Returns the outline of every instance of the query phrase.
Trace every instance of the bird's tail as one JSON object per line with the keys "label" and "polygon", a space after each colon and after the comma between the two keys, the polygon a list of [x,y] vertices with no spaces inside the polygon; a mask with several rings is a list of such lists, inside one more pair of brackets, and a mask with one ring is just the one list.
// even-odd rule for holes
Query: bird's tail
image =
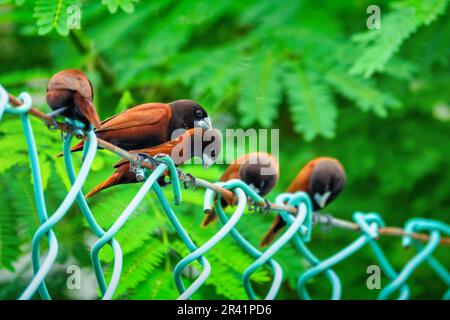
{"label": "bird's tail", "polygon": [[277,215],[274,220],[271,226],[263,238],[260,244],[260,247],[265,247],[271,243],[275,238],[279,231],[285,226],[285,222],[284,221],[281,217],[280,215]]}
{"label": "bird's tail", "polygon": [[100,120],[94,105],[93,104],[90,100],[83,97],[81,95],[79,92],[75,92],[74,100],[79,109],[83,115],[96,129],[100,128],[101,124]]}
{"label": "bird's tail", "polygon": [[114,185],[118,183],[120,179],[120,173],[119,175],[116,171],[114,174],[109,177],[109,178],[102,182],[85,195],[86,200],[87,199],[92,197],[98,193],[99,192]]}
{"label": "bird's tail", "polygon": [[[211,224],[217,221],[218,219],[218,217],[213,207],[211,211],[212,212],[207,213],[204,218],[201,224],[201,227],[206,227]],[[225,209],[228,205],[227,201],[223,198],[221,200],[222,208]]]}
{"label": "bird's tail", "polygon": [[[81,151],[83,149],[84,145],[84,141],[80,141],[80,142],[71,148],[70,151],[73,152]],[[56,157],[62,157],[64,153],[62,152],[58,154],[57,153]]]}
{"label": "bird's tail", "polygon": [[212,223],[216,222],[218,219],[218,217],[214,209],[214,207],[210,212],[206,214],[201,224],[201,227],[206,227]]}

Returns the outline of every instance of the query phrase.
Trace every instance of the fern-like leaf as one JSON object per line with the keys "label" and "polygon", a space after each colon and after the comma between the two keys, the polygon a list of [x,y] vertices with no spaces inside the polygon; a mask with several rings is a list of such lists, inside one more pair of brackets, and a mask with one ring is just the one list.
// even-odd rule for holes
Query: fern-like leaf
{"label": "fern-like leaf", "polygon": [[301,67],[291,64],[289,70],[284,77],[285,84],[290,102],[290,108],[294,125],[294,129],[298,132],[303,134],[305,140],[310,141],[319,135],[328,138],[334,137],[336,124],[337,108],[333,100],[329,87],[324,83],[320,81],[319,75],[310,70],[306,70]]}
{"label": "fern-like leaf", "polygon": [[54,29],[61,35],[65,36],[69,34],[68,23],[68,19],[69,15],[67,11],[68,8],[73,5],[81,6],[78,0],[36,0],[34,10],[34,16],[37,20],[38,32],[39,35],[44,35],[50,33]]}
{"label": "fern-like leaf", "polygon": [[350,70],[352,74],[364,75],[365,77],[369,77],[375,72],[383,71],[387,63],[390,59],[399,49],[406,39],[407,39],[423,24],[428,25],[444,12],[447,5],[448,0],[427,0],[423,1],[409,1],[398,3],[393,11],[385,16],[382,21],[382,28],[378,30],[370,30],[354,36],[353,40],[360,44],[364,49],[361,54],[356,60]]}
{"label": "fern-like leaf", "polygon": [[132,292],[131,298],[141,300],[153,300],[157,299],[172,300],[178,297],[179,293],[176,288],[175,283],[173,279],[173,273],[158,269],[159,270],[154,270],[147,276],[146,280],[137,286]]}
{"label": "fern-like leaf", "polygon": [[257,122],[264,127],[269,127],[277,114],[277,108],[281,98],[280,70],[272,54],[267,54],[254,57],[243,79],[240,90],[239,111],[241,115],[241,124],[244,126],[249,126]]}
{"label": "fern-like leaf", "polygon": [[147,278],[160,263],[168,252],[168,247],[164,245],[157,239],[153,239],[147,242],[144,246],[135,252],[124,256],[124,264],[120,282],[116,292],[116,296],[120,296],[132,289],[147,279]]}
{"label": "fern-like leaf", "polygon": [[[2,208],[0,211],[0,267],[6,268],[12,271],[14,270],[12,263],[17,260],[21,253],[20,246],[21,241],[19,237],[17,237],[17,223],[14,209],[9,205],[11,198],[9,197],[11,190],[17,190],[17,188],[9,186],[9,182],[13,179],[11,175],[4,175],[5,179],[0,179],[1,190],[5,191],[0,193],[0,203],[2,203]],[[13,194],[19,202],[22,195],[19,194]]]}
{"label": "fern-like leaf", "polygon": [[387,109],[398,107],[400,104],[399,100],[392,96],[379,90],[368,80],[361,79],[350,75],[344,70],[333,69],[328,72],[325,78],[335,89],[346,97],[354,101],[359,108],[364,111],[372,111],[380,116],[387,116]]}
{"label": "fern-like leaf", "polygon": [[137,2],[140,0],[102,0],[102,4],[107,6],[108,9],[110,13],[116,13],[118,9],[119,8],[123,10],[124,12],[129,13],[133,13],[135,8],[133,4]]}

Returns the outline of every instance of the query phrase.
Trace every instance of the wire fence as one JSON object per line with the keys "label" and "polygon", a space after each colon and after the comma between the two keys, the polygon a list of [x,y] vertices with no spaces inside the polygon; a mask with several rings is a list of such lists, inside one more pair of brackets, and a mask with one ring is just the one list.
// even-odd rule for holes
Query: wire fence
{"label": "wire fence", "polygon": [[[0,86],[0,122],[5,112],[20,117],[27,145],[34,185],[34,196],[40,225],[32,239],[32,257],[33,277],[19,298],[23,300],[31,299],[38,291],[41,298],[47,300],[51,299],[45,280],[58,255],[58,240],[53,229],[76,202],[93,233],[98,238],[91,250],[91,260],[102,299],[112,299],[119,283],[123,264],[122,250],[115,237],[148,193],[153,192],[178,235],[191,253],[179,261],[174,270],[174,280],[180,295],[177,299],[189,299],[205,282],[213,270],[204,254],[229,235],[255,260],[243,273],[242,282],[249,299],[258,299],[251,282],[251,275],[260,268],[267,267],[272,273],[272,282],[263,299],[275,299],[283,281],[283,270],[273,256],[291,240],[297,250],[312,266],[298,278],[297,287],[299,299],[312,299],[306,287],[309,280],[323,273],[331,285],[331,299],[336,300],[342,297],[342,284],[333,267],[363,248],[368,247],[373,251],[375,258],[390,281],[379,293],[378,299],[390,299],[395,293],[397,299],[407,299],[411,296],[408,281],[413,272],[423,263],[427,263],[444,283],[447,288],[442,299],[450,299],[450,272],[432,255],[438,246],[450,244],[450,226],[442,222],[428,219],[412,218],[406,223],[404,228],[386,227],[380,215],[376,213],[354,213],[352,222],[314,213],[309,196],[303,192],[279,194],[274,203],[269,203],[241,180],[214,183],[180,174],[169,156],[158,157],[159,165],[141,159],[107,142],[97,138],[93,131],[83,131],[77,122],[69,119],[64,123],[55,123],[56,127],[65,133],[63,148],[64,162],[71,186],[64,199],[53,214],[48,215],[42,184],[38,153],[29,116],[34,115],[50,125],[51,119],[37,109],[32,108],[32,100],[29,94],[21,93],[17,99]],[[99,146],[135,163],[137,172],[145,178],[145,182],[129,204],[109,229],[105,230],[98,225],[82,191],[85,182]],[[174,207],[182,203],[180,181],[205,189],[204,210],[211,210],[212,203],[223,225],[220,230],[201,246],[196,246],[177,217],[157,181],[168,169],[171,187],[174,195]],[[258,207],[278,212],[288,226],[282,235],[263,252],[259,250],[240,234],[236,227],[249,202]],[[316,223],[357,231],[359,235],[354,241],[329,258],[320,261],[306,245],[311,239],[311,232]],[[404,246],[414,245],[417,252],[398,272],[394,269],[377,241],[379,235],[401,236]],[[73,136],[85,139],[81,169],[76,174],[72,161],[70,149]],[[105,246],[111,246],[114,255],[112,273],[108,284],[105,279],[99,254]],[[194,261],[198,261],[203,269],[200,274],[186,289],[182,271]],[[220,197],[234,197],[237,203],[231,216],[227,217],[221,205]],[[42,241],[48,241],[48,252],[42,259],[40,250]]]}

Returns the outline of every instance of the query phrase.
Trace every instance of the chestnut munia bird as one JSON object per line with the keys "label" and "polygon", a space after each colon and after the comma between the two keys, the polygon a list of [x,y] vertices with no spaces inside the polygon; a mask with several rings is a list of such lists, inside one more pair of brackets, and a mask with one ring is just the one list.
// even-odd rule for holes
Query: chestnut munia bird
{"label": "chestnut munia bird", "polygon": [[[311,199],[314,212],[324,207],[335,199],[343,189],[346,179],[345,171],[342,165],[337,159],[325,157],[321,157],[313,160],[305,165],[288,188],[287,192],[292,193],[302,191],[307,193]],[[272,242],[276,235],[283,227],[285,223],[281,216],[277,215],[273,223],[261,242],[260,246],[263,247]]]}
{"label": "chestnut munia bird", "polygon": [[[202,159],[203,168],[206,168],[215,163],[219,155],[221,148],[221,142],[220,131],[213,129],[207,129],[193,128],[186,131],[181,135],[175,139],[155,147],[129,151],[132,153],[146,155],[154,157],[159,154],[165,154],[170,156],[176,165],[180,165],[194,157],[198,157]],[[130,170],[130,163],[127,159],[122,159],[113,166],[117,170],[107,179],[98,185],[86,195],[86,198],[90,198],[99,192],[105,189],[115,185],[140,182],[136,178],[136,174]]]}
{"label": "chestnut munia bird", "polygon": [[[227,181],[233,179],[240,179],[246,183],[256,191],[259,195],[264,196],[270,192],[275,186],[279,177],[279,167],[278,160],[273,156],[269,154],[261,152],[257,152],[253,153],[247,154],[239,158],[231,164],[228,167],[221,177],[219,181]],[[206,215],[202,223],[203,228],[207,226],[218,219],[214,209]],[[221,198],[222,207],[225,208],[229,203],[223,198]]]}
{"label": "chestnut munia bird", "polygon": [[91,124],[96,128],[100,127],[100,121],[92,101],[93,99],[93,89],[91,83],[84,73],[78,70],[68,69],[56,73],[50,80],[47,87],[46,99],[48,104],[53,110],[49,115],[54,118],[58,115],[61,115],[72,119],[81,121],[85,125],[85,129],[89,129]]}
{"label": "chestnut munia bird", "polygon": [[[203,107],[194,101],[190,100],[178,100],[167,104],[163,103],[145,103],[126,110],[103,121],[100,127],[95,130],[97,137],[107,141],[125,150],[133,150],[154,147],[175,138],[172,134],[178,129],[190,129],[196,127],[204,129],[212,129],[211,121]],[[70,149],[73,151],[79,151],[83,149],[84,141],[82,141]]]}

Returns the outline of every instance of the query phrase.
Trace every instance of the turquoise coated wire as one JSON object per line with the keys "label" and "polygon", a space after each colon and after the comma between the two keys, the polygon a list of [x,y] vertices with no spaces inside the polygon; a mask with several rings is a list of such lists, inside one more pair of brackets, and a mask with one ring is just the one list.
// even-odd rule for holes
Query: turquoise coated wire
{"label": "turquoise coated wire", "polygon": [[[97,237],[101,237],[105,235],[105,231],[98,225],[90,209],[81,189],[76,198],[77,203],[81,210],[83,215],[87,221],[89,226],[94,233]],[[122,260],[122,251],[119,243],[113,238],[109,243],[113,249],[114,257],[114,265],[113,270],[119,269],[118,268],[116,259]],[[76,181],[76,176],[72,161],[72,156],[64,157],[65,164],[69,179],[72,185]],[[96,277],[99,288],[102,295],[106,290],[107,286],[104,278],[99,270],[95,270],[95,273],[101,277]],[[84,148],[83,153],[83,158],[85,158],[87,154],[88,148]],[[94,269],[98,269],[98,265],[93,265]],[[64,150],[64,152],[71,152],[69,147],[68,150]]]}
{"label": "turquoise coated wire", "polygon": [[[392,266],[385,255],[383,251],[379,245],[375,240],[369,241],[369,245],[383,271],[391,281],[395,279],[398,275],[398,274]],[[370,232],[370,228],[368,224],[372,222],[376,222],[379,227],[383,226],[384,228],[385,225],[379,214],[374,213],[364,214],[358,212],[354,214],[354,218],[361,230],[371,237],[373,236]],[[399,293],[398,300],[404,300],[408,299],[410,295],[410,291],[408,286],[405,284],[399,287]]]}
{"label": "turquoise coated wire", "polygon": [[[96,136],[93,132],[89,132],[83,156],[84,160],[78,178],[74,170],[69,150],[71,136],[67,136],[64,145],[66,167],[72,186],[63,202],[49,220],[47,214],[37,151],[28,112],[31,107],[31,97],[23,92],[19,97],[23,103],[20,107],[9,106],[7,92],[0,85],[0,120],[5,112],[20,115],[26,139],[34,184],[34,193],[39,219],[41,225],[33,238],[32,257],[34,277],[19,299],[30,299],[38,289],[42,299],[51,299],[45,284],[45,278],[54,262],[58,251],[58,243],[52,228],[65,214],[73,203],[75,197],[90,227],[100,239],[106,238],[106,233],[96,222],[82,193],[81,188],[88,173],[90,166],[88,162],[93,160],[97,146]],[[394,279],[384,290],[389,289],[385,294],[386,298],[396,290],[400,291],[399,299],[405,299],[409,297],[409,289],[406,282],[413,271],[423,262],[427,262],[449,288],[450,286],[450,274],[446,269],[432,254],[438,245],[441,233],[450,233],[450,227],[441,222],[418,218],[413,219],[408,222],[405,229],[408,233],[416,229],[430,231],[430,241],[423,247],[415,242],[420,251],[406,264],[399,274],[395,272],[381,249],[374,239],[377,235],[376,229],[381,219],[373,214],[363,215],[357,212],[353,217],[368,239],[368,243],[380,264],[390,279]],[[202,256],[209,248],[203,252],[203,246],[197,249],[178,220],[157,183],[150,186],[156,194],[164,210],[181,238],[191,252],[197,250],[197,257],[193,260],[199,260],[204,270],[198,279],[204,277],[202,284],[211,272],[210,263]],[[97,280],[100,288],[106,291],[103,298],[111,298],[119,281],[122,263],[122,255],[119,243],[112,237],[106,242],[113,247],[115,257],[113,275],[107,288],[100,265],[94,265],[94,270],[100,270],[100,276]],[[246,239],[241,236],[234,226],[239,219],[233,222],[234,215],[228,220],[219,202],[216,207],[216,211],[223,223],[228,226],[229,231],[217,237],[216,240],[230,233],[243,248],[251,255],[259,260],[263,259],[267,251],[263,254],[253,247]],[[293,236],[294,243],[308,260],[317,261],[308,257],[315,258],[304,245],[311,237],[311,230],[312,216],[308,215]],[[275,297],[282,279],[282,269],[274,260],[270,259],[265,262],[273,269],[274,277],[273,284],[266,297]],[[166,160],[173,186],[174,196],[176,205],[181,202],[181,194],[176,169],[170,159]],[[46,235],[49,245],[48,253],[41,267],[40,262],[39,241]],[[332,270],[328,267],[325,272],[333,284],[333,293],[338,286],[332,281],[339,281],[337,275],[333,278]],[[286,212],[281,212],[282,218],[291,225],[296,220]],[[359,244],[355,241],[342,254],[351,255]],[[246,290],[250,298],[256,297],[248,279]],[[403,244],[408,245],[413,241],[411,237],[405,236]],[[443,296],[445,300],[450,298],[450,287]],[[181,279],[176,288],[184,290]],[[339,263],[339,253],[324,262],[333,258]],[[253,190],[248,191],[246,187],[241,188],[246,195]],[[185,291],[190,296],[198,287],[189,293],[190,287]],[[210,197],[205,193],[205,202]],[[285,197],[286,201],[293,198]],[[73,124],[77,123],[66,119]],[[81,129],[75,131],[81,133]]]}
{"label": "turquoise coated wire", "polygon": [[[180,238],[191,252],[195,251],[197,248],[185,230],[173,211],[163,193],[160,186],[157,184],[153,184],[153,189],[164,211],[165,212]],[[198,260],[203,269],[200,275],[197,279],[206,279],[211,271],[211,265],[204,256],[200,256]],[[180,278],[175,278],[175,283],[177,288],[180,293],[183,293],[185,290],[183,283]]]}
{"label": "turquoise coated wire", "polygon": [[[319,265],[320,261],[306,246],[304,243],[310,241],[311,237],[312,223],[312,214],[310,214],[306,220],[304,228],[299,229],[300,232],[294,235],[292,239],[294,245],[301,255],[306,258],[309,263],[313,266]],[[326,269],[325,274],[330,283],[332,288],[331,297],[332,300],[339,300],[342,292],[342,286],[339,278],[335,271],[331,269]],[[302,287],[297,290],[300,297],[306,300],[311,300],[306,288]],[[292,194],[286,193],[279,195],[279,203],[288,203],[292,197]],[[280,215],[287,224],[291,224],[293,221],[293,216],[285,212],[281,212]],[[309,212],[312,212],[312,206],[309,200],[308,207]]]}
{"label": "turquoise coated wire", "polygon": [[[240,234],[236,228],[232,228],[230,232],[232,236],[241,247],[251,256],[255,259],[257,259],[261,257],[263,253],[257,249],[247,240]],[[282,279],[283,275],[282,269],[278,262],[272,259],[268,259],[267,265],[272,269],[273,277],[269,292],[271,296],[275,296],[275,294],[271,293],[281,286]],[[227,223],[228,219],[219,201],[218,200],[215,209],[216,213],[223,224]],[[256,300],[257,298],[253,291],[246,290],[248,297],[252,300]]]}
{"label": "turquoise coated wire", "polygon": [[[127,207],[119,217],[103,236],[95,242],[91,250],[91,257],[95,270],[95,274],[98,282],[101,282],[104,278],[99,257],[99,253],[103,246],[110,242],[116,234],[125,223],[143,199],[157,179],[163,174],[167,167],[167,164],[162,163],[155,169],[153,171]],[[102,292],[103,298],[101,299],[108,300],[112,298],[119,282],[122,266],[122,260],[121,255],[114,265],[113,272],[109,284],[104,292]]]}
{"label": "turquoise coated wire", "polygon": [[[289,241],[299,230],[304,222],[308,220],[307,216],[312,214],[309,197],[303,192],[299,192],[292,195],[292,198],[288,201],[289,205],[298,207],[298,213],[283,235],[276,240],[269,248],[244,271],[243,278],[244,286],[249,296],[255,296],[255,294],[250,280],[251,276],[256,270],[262,266],[277,252],[281,249],[283,245]],[[275,298],[279,290],[279,286],[277,287],[272,287],[264,299],[271,300]],[[275,201],[280,204],[285,203],[285,195],[281,194]]]}
{"label": "turquoise coated wire", "polygon": [[[415,230],[422,231],[429,231],[430,233],[428,243],[424,246],[421,249],[403,268],[396,278],[383,288],[379,295],[379,299],[388,299],[391,294],[407,281],[416,268],[425,261],[429,259],[438,246],[441,238],[440,234],[444,233],[448,235],[450,232],[450,226],[438,221],[431,220],[420,218],[413,218],[406,223],[405,232],[407,233],[411,233]],[[411,237],[407,235],[403,239],[403,246],[409,246],[413,241]],[[448,278],[445,277],[445,274],[440,274],[438,270],[439,275],[445,278],[443,279],[447,286],[450,286],[450,275],[447,274]],[[444,295],[445,300],[448,296],[448,290]],[[432,265],[436,266],[433,262]]]}
{"label": "turquoise coated wire", "polygon": [[[34,294],[49,272],[56,258],[58,248],[57,244],[49,248],[49,251],[42,265],[40,267],[40,257],[39,253],[41,240],[52,228],[55,224],[61,220],[70,208],[81,189],[87,177],[96,153],[97,147],[97,140],[95,134],[91,131],[88,135],[87,145],[88,151],[86,157],[83,162],[78,176],[65,198],[54,214],[50,217],[39,227],[34,236],[32,242],[32,259],[37,271],[28,286],[19,298],[20,299],[30,299]],[[72,137],[69,133],[64,140],[65,148],[70,147],[70,142]],[[66,154],[65,152],[64,157],[71,156]]]}
{"label": "turquoise coated wire", "polygon": [[[257,249],[239,233],[235,227],[233,227],[230,232],[232,236],[241,247],[251,256],[256,259],[262,256],[263,253]],[[276,292],[277,288],[281,285],[283,272],[281,267],[274,259],[269,259],[267,264],[272,270],[273,275],[273,279],[269,291],[269,296],[274,296],[277,294],[272,292]],[[218,198],[215,207],[215,211],[222,223],[226,224],[228,220],[222,207],[220,199],[222,197],[218,193]],[[212,190],[208,189],[205,194],[204,210],[211,210],[211,203],[215,194]],[[256,300],[257,298],[253,291],[246,289],[249,299]],[[225,184],[223,183],[216,183],[217,185],[222,186]]]}
{"label": "turquoise coated wire", "polygon": [[[331,300],[340,300],[342,292],[342,287],[341,282],[339,277],[335,271],[331,269],[324,270],[324,272],[331,285],[332,290],[331,293]],[[316,266],[322,262],[305,246],[305,245],[298,235],[293,236],[293,242],[295,246],[302,256],[306,258],[306,259],[312,266]],[[312,300],[308,292],[305,287],[300,287],[302,288],[297,288],[298,293],[301,298],[305,300]]]}
{"label": "turquoise coated wire", "polygon": [[[238,195],[239,202],[237,207],[230,220],[210,239],[200,247],[191,252],[188,256],[182,259],[175,267],[174,272],[175,281],[181,294],[178,298],[179,300],[188,299],[200,288],[207,279],[209,277],[210,271],[203,271],[199,277],[190,285],[188,289],[185,289],[182,280],[182,272],[185,267],[194,261],[197,260],[218,243],[230,232],[242,216],[247,202],[247,195],[255,201],[263,201],[263,198],[258,195],[255,191],[242,181],[234,179],[224,183],[218,183],[216,184],[228,189],[234,189]],[[211,208],[212,194],[213,196],[212,190],[208,189],[205,194],[205,208]],[[208,204],[206,198],[210,200]]]}
{"label": "turquoise coated wire", "polygon": [[7,105],[9,101],[8,95],[5,89],[0,85],[0,122],[1,120],[3,115],[7,107]]}
{"label": "turquoise coated wire", "polygon": [[[310,241],[311,236],[311,232],[307,232],[306,234],[304,230],[300,234],[298,233],[293,236],[292,240],[294,245],[301,255],[307,259],[312,266],[316,266],[322,262],[306,247],[305,242]],[[335,271],[331,269],[326,269],[325,274],[330,283],[332,287],[332,293],[331,300],[339,300],[341,296],[342,288],[340,280],[338,276]],[[297,290],[300,297],[306,300],[312,300],[306,288],[297,286]],[[291,224],[293,220],[293,216],[285,212],[280,212],[283,219],[287,224]],[[283,203],[289,202],[293,194],[285,193],[280,195],[279,201]],[[312,230],[312,213],[311,213],[306,222],[305,226],[308,230]],[[312,205],[310,200],[308,203],[308,208],[309,212],[313,212],[312,211]]]}
{"label": "turquoise coated wire", "polygon": [[360,249],[366,244],[378,236],[377,228],[377,222],[373,221],[367,231],[367,232],[362,235],[346,247],[334,255],[324,260],[315,266],[304,272],[299,278],[297,284],[297,288],[300,295],[305,296],[310,296],[301,291],[306,290],[305,285],[310,279],[323,272],[347,258],[356,252]]}
{"label": "turquoise coated wire", "polygon": [[[32,100],[30,95],[26,93],[20,93],[19,98],[23,103],[20,107],[19,112],[14,112],[15,108],[8,105],[8,96],[5,90],[1,87],[2,91],[0,101],[0,119],[3,112],[19,114],[21,119],[22,124],[26,140],[33,180],[34,188],[34,196],[38,214],[39,222],[42,224],[48,218],[47,213],[42,185],[42,178],[40,170],[38,154],[37,151],[32,127],[29,119],[28,112],[32,105]],[[47,234],[49,245],[49,252],[57,251],[57,241],[54,233],[51,231]],[[50,297],[44,281],[43,281],[39,287],[39,292],[42,299],[48,300]],[[38,272],[33,264],[33,269],[34,273]]]}
{"label": "turquoise coated wire", "polygon": [[[238,205],[232,216],[224,226],[210,239],[201,246],[180,261],[176,266],[174,270],[174,276],[177,282],[181,282],[182,272],[185,267],[205,254],[224,238],[237,223],[242,216],[244,212],[247,202],[246,194],[243,189],[242,182],[238,182],[231,180],[222,186],[226,188],[233,188],[233,189],[238,197]],[[187,289],[182,292],[178,299],[182,300],[189,299],[191,295],[203,285],[209,275],[201,278],[197,278]]]}

